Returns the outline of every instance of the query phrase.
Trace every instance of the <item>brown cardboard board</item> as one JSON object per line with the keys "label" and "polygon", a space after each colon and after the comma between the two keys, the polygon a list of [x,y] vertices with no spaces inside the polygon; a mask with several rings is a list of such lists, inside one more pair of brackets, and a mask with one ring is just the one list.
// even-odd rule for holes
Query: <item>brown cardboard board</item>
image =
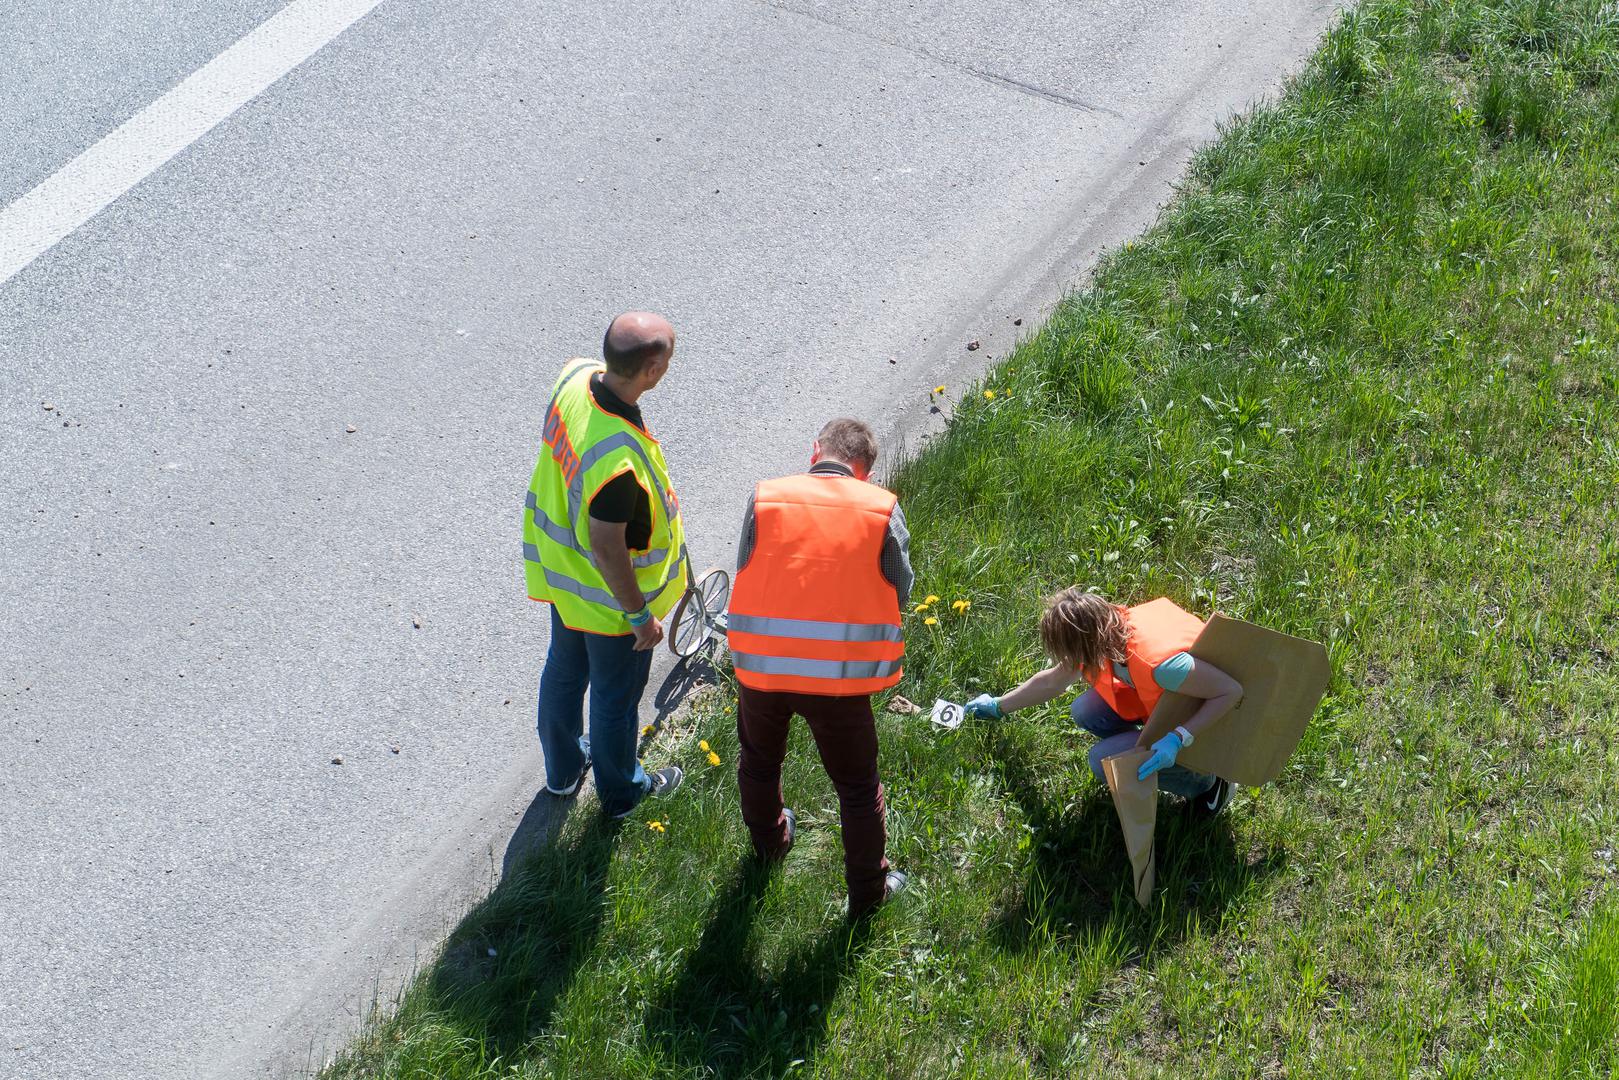
{"label": "brown cardboard board", "polygon": [[[1188,652],[1228,673],[1243,686],[1244,696],[1235,709],[1205,730],[1178,755],[1177,764],[1248,786],[1259,786],[1279,776],[1325,693],[1330,675],[1330,664],[1324,646],[1215,613]],[[1150,745],[1194,714],[1201,701],[1184,695],[1166,692],[1146,724],[1143,745]]]}
{"label": "brown cardboard board", "polygon": [[1143,780],[1137,780],[1137,770],[1151,754],[1146,748],[1134,748],[1103,759],[1103,768],[1120,822],[1127,851],[1132,865],[1134,893],[1139,904],[1145,908],[1149,904],[1155,884],[1155,826],[1158,797],[1158,781],[1156,773]]}

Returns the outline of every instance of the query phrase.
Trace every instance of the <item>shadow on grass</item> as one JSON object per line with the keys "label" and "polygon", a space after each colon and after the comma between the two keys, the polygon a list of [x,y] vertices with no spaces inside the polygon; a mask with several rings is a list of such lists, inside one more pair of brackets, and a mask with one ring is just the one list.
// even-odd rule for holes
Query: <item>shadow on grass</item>
{"label": "shadow on grass", "polygon": [[502,861],[501,879],[505,880],[521,867],[524,862],[550,848],[565,824],[577,801],[573,798],[560,798],[546,794],[543,790],[537,792],[509,839]]}
{"label": "shadow on grass", "polygon": [[705,686],[716,684],[722,681],[723,675],[714,662],[715,645],[711,645],[693,655],[680,659],[672,668],[653,695],[653,705],[656,711],[651,726],[659,731],[666,722],[691,694]]}
{"label": "shadow on grass", "polygon": [[1050,935],[1082,934],[1112,922],[1142,951],[1170,946],[1183,937],[1195,914],[1205,920],[1216,919],[1227,906],[1282,868],[1286,858],[1282,849],[1272,849],[1251,858],[1238,853],[1228,814],[1197,823],[1184,816],[1179,798],[1162,797],[1157,824],[1157,887],[1150,910],[1140,910],[1130,889],[1130,869],[1113,803],[1105,791],[1090,793],[1076,804],[1058,804],[1029,766],[1028,760],[1002,729],[989,736],[991,752],[1010,795],[1018,803],[1034,832],[1033,866],[1019,898],[1002,913],[992,931],[997,944],[1011,951],[1037,950]]}
{"label": "shadow on grass", "polygon": [[669,1063],[695,1074],[722,1078],[781,1074],[794,1061],[810,1061],[826,1037],[829,1006],[841,983],[857,965],[870,940],[871,922],[836,926],[788,957],[776,975],[762,976],[749,944],[759,905],[774,870],[745,857],[715,902],[700,940],[670,990],[649,1008],[646,1023],[647,1035]]}
{"label": "shadow on grass", "polygon": [[[605,886],[620,823],[599,816],[567,844],[551,844],[573,800],[554,800],[542,794],[523,821],[534,819],[528,841],[514,856],[518,838],[508,847],[505,876],[497,888],[461,922],[429,976],[432,996],[461,1032],[485,1045],[489,1056],[512,1057],[549,1024],[556,1004],[582,965],[591,957],[606,914]],[[543,799],[560,805],[550,808],[540,805]]]}

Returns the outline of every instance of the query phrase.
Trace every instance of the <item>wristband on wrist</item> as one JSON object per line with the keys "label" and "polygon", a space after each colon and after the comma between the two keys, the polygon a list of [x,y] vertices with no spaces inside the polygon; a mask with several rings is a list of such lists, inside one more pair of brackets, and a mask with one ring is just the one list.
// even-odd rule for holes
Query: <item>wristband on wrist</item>
{"label": "wristband on wrist", "polygon": [[632,627],[639,627],[644,625],[652,619],[652,614],[648,605],[644,605],[639,611],[628,613],[627,616],[629,622]]}
{"label": "wristband on wrist", "polygon": [[1183,726],[1178,726],[1173,731],[1180,736],[1183,747],[1188,747],[1192,745],[1194,740],[1193,735]]}

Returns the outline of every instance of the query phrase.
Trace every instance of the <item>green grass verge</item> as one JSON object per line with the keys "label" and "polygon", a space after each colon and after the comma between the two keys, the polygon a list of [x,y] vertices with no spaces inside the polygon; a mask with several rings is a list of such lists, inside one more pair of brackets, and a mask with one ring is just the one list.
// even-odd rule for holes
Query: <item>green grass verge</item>
{"label": "green grass verge", "polygon": [[[469,916],[392,1015],[371,1025],[329,1077],[1519,1076],[1599,1077],[1619,1070],[1619,908],[1611,885],[1619,830],[1619,302],[1619,13],[1596,2],[1370,0],[1340,23],[1284,99],[1241,120],[1198,157],[1182,193],[1151,232],[1105,259],[1094,280],[958,405],[949,427],[897,476],[914,532],[921,590],[943,598],[935,626],[912,618],[906,694],[920,701],[1006,688],[1039,664],[1033,627],[1043,594],[1078,581],[1130,602],[1162,594],[1328,642],[1335,672],[1328,699],[1283,778],[1204,829],[1161,821],[1159,891],[1150,912],[1135,908],[1110,806],[1061,707],[940,736],[923,719],[882,715],[892,859],[914,874],[915,890],[856,935],[844,930],[836,802],[800,730],[786,781],[801,822],[799,846],[779,872],[750,871],[736,805],[729,695],[717,693],[647,751],[689,766],[688,790],[657,809],[666,833],[637,818],[615,833],[582,807],[558,838]],[[726,764],[708,767],[697,738],[709,739]]]}

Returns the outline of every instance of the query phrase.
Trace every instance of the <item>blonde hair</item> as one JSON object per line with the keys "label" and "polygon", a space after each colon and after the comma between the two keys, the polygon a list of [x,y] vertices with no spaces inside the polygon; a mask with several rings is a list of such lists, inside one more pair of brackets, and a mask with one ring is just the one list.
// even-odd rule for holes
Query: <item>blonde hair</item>
{"label": "blonde hair", "polygon": [[1086,592],[1077,587],[1070,587],[1050,598],[1040,621],[1040,634],[1045,651],[1054,660],[1081,671],[1089,678],[1094,678],[1101,670],[1105,662],[1125,662],[1127,654],[1128,627],[1119,608],[1100,595]]}

